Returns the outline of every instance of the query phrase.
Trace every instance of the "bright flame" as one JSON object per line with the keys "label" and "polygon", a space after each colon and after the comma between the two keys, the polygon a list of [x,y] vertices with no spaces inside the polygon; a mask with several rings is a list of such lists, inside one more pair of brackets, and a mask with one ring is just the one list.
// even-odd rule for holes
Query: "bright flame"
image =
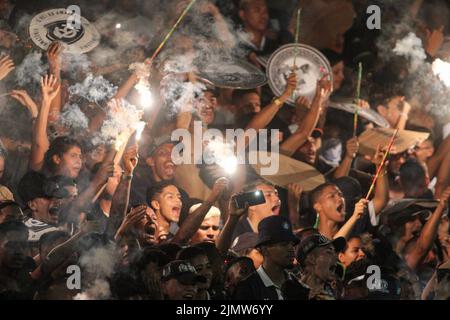
{"label": "bright flame", "polygon": [[152,106],[153,102],[153,95],[148,86],[139,82],[140,83],[136,84],[135,88],[138,92],[140,96],[140,102],[141,106],[145,107],[149,107]]}
{"label": "bright flame", "polygon": [[440,59],[437,59],[433,62],[432,67],[433,73],[438,76],[441,81],[448,87],[450,87],[450,63],[444,61]]}
{"label": "bright flame", "polygon": [[139,141],[141,139],[143,131],[145,127],[146,123],[142,121],[141,121],[137,123],[135,127],[136,131],[136,141]]}
{"label": "bright flame", "polygon": [[116,29],[120,29],[121,28],[121,24],[119,23],[117,23],[115,27]]}
{"label": "bright flame", "polygon": [[224,169],[224,170],[227,174],[231,174],[235,173],[238,165],[238,161],[236,157],[233,155],[231,156],[229,156],[224,159],[217,162],[218,165]]}

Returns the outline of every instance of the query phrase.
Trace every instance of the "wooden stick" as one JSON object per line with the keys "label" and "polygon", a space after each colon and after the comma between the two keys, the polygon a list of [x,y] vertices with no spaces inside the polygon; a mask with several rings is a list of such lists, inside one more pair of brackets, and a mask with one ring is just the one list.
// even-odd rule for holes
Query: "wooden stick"
{"label": "wooden stick", "polygon": [[362,71],[362,65],[361,61],[358,65],[358,77],[356,91],[355,98],[356,110],[354,114],[354,122],[353,133],[353,137],[356,137],[357,133],[358,116],[359,110],[360,91],[361,87]]}
{"label": "wooden stick", "polygon": [[[300,26],[300,22],[301,12],[302,8],[299,8],[297,11],[296,25],[295,38],[295,44],[298,44],[299,42]],[[296,64],[296,62],[298,54],[298,49],[299,48],[295,47],[294,61],[293,70],[295,72],[297,67]],[[294,91],[292,93],[292,99],[295,100],[295,88]]]}
{"label": "wooden stick", "polygon": [[393,144],[398,133],[399,129],[397,128],[394,132],[389,143],[388,148],[384,154],[383,157],[382,161],[377,169],[376,175],[375,176],[372,181],[371,185],[365,199],[368,200],[369,200],[370,197],[375,185],[378,178],[381,172],[381,170],[385,163],[387,159],[387,157],[389,153],[392,148]]}

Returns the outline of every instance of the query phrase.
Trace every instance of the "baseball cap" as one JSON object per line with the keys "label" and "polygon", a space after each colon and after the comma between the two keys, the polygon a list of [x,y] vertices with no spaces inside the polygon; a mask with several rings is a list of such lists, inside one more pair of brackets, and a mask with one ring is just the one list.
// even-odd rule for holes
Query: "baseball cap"
{"label": "baseball cap", "polygon": [[242,234],[235,238],[232,244],[231,249],[232,251],[237,253],[246,250],[250,248],[255,248],[256,245],[258,241],[258,234],[253,232],[247,232]]}
{"label": "baseball cap", "polygon": [[63,188],[68,185],[75,185],[75,183],[72,179],[61,176],[55,176],[48,179],[44,174],[34,171],[29,171],[23,176],[18,185],[18,190],[20,197],[25,204],[34,199],[39,198],[65,198],[69,193]]}
{"label": "baseball cap", "polygon": [[346,246],[346,241],[344,237],[339,237],[333,240],[330,240],[324,236],[320,234],[312,234],[301,241],[298,246],[296,255],[298,262],[302,263],[310,252],[314,249],[318,247],[328,246],[326,245],[332,244],[337,252],[341,252]]}
{"label": "baseball cap", "polygon": [[278,215],[274,215],[265,218],[261,220],[258,226],[258,240],[256,244],[256,248],[262,245],[284,242],[293,242],[296,244],[300,241],[293,233],[291,225],[289,221],[286,217]]}
{"label": "baseball cap", "polygon": [[174,278],[178,280],[181,284],[194,284],[198,282],[205,283],[208,281],[204,276],[198,274],[195,269],[188,261],[184,260],[175,260],[164,266],[162,274],[162,282],[167,281]]}

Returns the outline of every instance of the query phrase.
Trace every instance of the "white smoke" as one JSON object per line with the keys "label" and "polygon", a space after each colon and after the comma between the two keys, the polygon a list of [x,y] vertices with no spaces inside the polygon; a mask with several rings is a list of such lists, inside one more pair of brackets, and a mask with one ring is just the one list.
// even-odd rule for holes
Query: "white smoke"
{"label": "white smoke", "polygon": [[96,145],[102,143],[110,143],[114,142],[117,137],[122,133],[128,130],[134,130],[138,125],[142,117],[143,113],[142,109],[135,106],[122,99],[119,104],[114,101],[110,102],[108,114],[108,118],[104,121],[100,131],[100,134],[94,138],[93,144]]}
{"label": "white smoke", "polygon": [[115,245],[111,244],[107,246],[93,248],[83,253],[79,262],[84,274],[87,274],[88,278],[93,280],[82,293],[78,294],[73,298],[76,300],[98,300],[109,299],[111,296],[110,286],[107,279],[111,277],[120,258]]}
{"label": "white smoke", "polygon": [[438,76],[441,81],[448,87],[450,87],[450,63],[444,61],[440,59],[437,59],[433,62],[432,67],[433,73]]}
{"label": "white smoke", "polygon": [[78,105],[74,104],[68,104],[64,106],[64,107],[59,119],[59,121],[64,127],[72,129],[77,131],[87,129],[89,124],[89,121],[84,113],[80,109]]}
{"label": "white smoke", "polygon": [[411,71],[417,70],[420,65],[424,62],[426,58],[426,54],[423,48],[422,44],[422,40],[416,36],[412,31],[407,36],[402,39],[397,41],[394,49],[393,50],[397,55],[402,56],[408,58],[411,66]]}
{"label": "white smoke", "polygon": [[90,72],[82,83],[78,83],[68,88],[70,96],[78,96],[84,98],[90,102],[98,103],[103,101],[108,100],[113,97],[117,90],[116,86],[105,79],[101,76],[95,76]]}
{"label": "white smoke", "polygon": [[72,79],[76,79],[80,72],[85,73],[90,72],[91,68],[91,63],[87,55],[83,54],[78,54],[62,52],[61,57],[61,62],[62,60],[61,68],[64,72],[68,73]]}
{"label": "white smoke", "polygon": [[22,87],[32,86],[39,85],[41,77],[46,74],[49,68],[47,63],[42,62],[42,53],[40,52],[33,51],[26,56],[23,60],[21,64],[16,67],[15,71],[16,81],[19,86]]}

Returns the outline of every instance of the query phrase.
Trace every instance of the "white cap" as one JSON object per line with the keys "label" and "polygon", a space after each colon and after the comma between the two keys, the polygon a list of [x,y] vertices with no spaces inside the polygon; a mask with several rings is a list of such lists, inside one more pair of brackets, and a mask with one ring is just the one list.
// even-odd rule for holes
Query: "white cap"
{"label": "white cap", "polygon": [[[205,220],[216,216],[220,217],[221,214],[219,208],[215,207],[216,206],[211,206],[210,210],[209,210],[204,219]],[[201,202],[190,207],[189,212],[189,214],[193,213],[201,204]]]}

